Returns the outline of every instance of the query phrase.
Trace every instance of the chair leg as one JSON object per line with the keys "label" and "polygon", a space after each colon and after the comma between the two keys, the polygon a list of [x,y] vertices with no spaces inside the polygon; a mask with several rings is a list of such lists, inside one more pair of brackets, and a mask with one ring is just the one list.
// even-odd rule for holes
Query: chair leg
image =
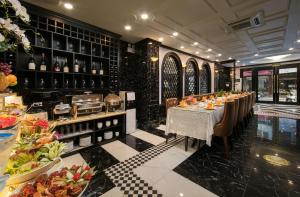
{"label": "chair leg", "polygon": [[188,149],[188,141],[189,137],[187,136],[185,136],[185,151],[189,150]]}
{"label": "chair leg", "polygon": [[176,140],[177,138],[177,134],[175,132],[174,137]]}
{"label": "chair leg", "polygon": [[167,133],[166,138],[166,145],[168,142],[169,135]]}
{"label": "chair leg", "polygon": [[228,159],[229,153],[229,149],[228,138],[229,137],[225,136],[224,135],[223,140],[225,152],[225,158]]}

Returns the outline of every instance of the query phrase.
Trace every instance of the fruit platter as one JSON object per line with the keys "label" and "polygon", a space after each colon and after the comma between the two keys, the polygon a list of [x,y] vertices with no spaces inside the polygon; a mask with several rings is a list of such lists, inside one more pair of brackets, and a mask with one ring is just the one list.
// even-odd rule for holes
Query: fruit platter
{"label": "fruit platter", "polygon": [[0,115],[0,130],[6,130],[11,129],[16,126],[17,122],[17,117],[12,115]]}
{"label": "fruit platter", "polygon": [[81,166],[74,165],[70,168],[63,168],[58,171],[55,171],[51,173],[39,175],[33,182],[25,184],[24,186],[14,192],[10,197],[27,197],[31,196],[36,197],[78,197],[82,196],[88,185],[90,181],[95,174],[94,168],[90,168],[88,165],[84,166]]}

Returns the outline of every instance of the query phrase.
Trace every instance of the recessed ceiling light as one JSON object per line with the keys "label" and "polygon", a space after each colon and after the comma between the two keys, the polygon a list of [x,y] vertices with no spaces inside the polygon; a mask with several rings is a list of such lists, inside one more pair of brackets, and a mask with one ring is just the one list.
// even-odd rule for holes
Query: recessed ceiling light
{"label": "recessed ceiling light", "polygon": [[230,60],[232,60],[232,57],[227,58]]}
{"label": "recessed ceiling light", "polygon": [[210,58],[209,54],[207,57],[208,58]]}
{"label": "recessed ceiling light", "polygon": [[144,13],[140,15],[141,19],[146,20],[150,17],[149,16],[147,13]]}
{"label": "recessed ceiling light", "polygon": [[178,36],[178,32],[175,32],[171,35],[175,36]]}
{"label": "recessed ceiling light", "polygon": [[64,6],[65,8],[70,10],[73,9],[73,5],[70,3],[66,2],[65,4],[64,2]]}
{"label": "recessed ceiling light", "polygon": [[240,63],[240,60],[237,60],[237,63]]}
{"label": "recessed ceiling light", "polygon": [[199,51],[196,51],[195,54],[199,54]]}
{"label": "recessed ceiling light", "polygon": [[164,38],[161,37],[157,40],[161,42],[164,41]]}
{"label": "recessed ceiling light", "polygon": [[274,60],[278,60],[282,59],[291,55],[292,54],[287,54],[283,55],[279,55],[267,57],[265,57],[265,59]]}
{"label": "recessed ceiling light", "polygon": [[297,42],[300,43],[300,39],[298,39]]}
{"label": "recessed ceiling light", "polygon": [[220,53],[219,52],[218,57],[221,57],[223,55]]}
{"label": "recessed ceiling light", "polygon": [[290,48],[287,50],[291,51],[295,49],[294,48]]}
{"label": "recessed ceiling light", "polygon": [[210,48],[206,51],[211,52],[213,50]]}
{"label": "recessed ceiling light", "polygon": [[216,59],[217,62],[219,62],[219,59]]}
{"label": "recessed ceiling light", "polygon": [[260,55],[258,54],[253,55],[256,56],[256,57]]}
{"label": "recessed ceiling light", "polygon": [[181,49],[184,49],[184,46],[180,46]]}
{"label": "recessed ceiling light", "polygon": [[133,28],[129,25],[126,25],[124,26],[125,30],[129,31]]}
{"label": "recessed ceiling light", "polygon": [[198,42],[194,42],[193,45],[197,46],[199,43]]}

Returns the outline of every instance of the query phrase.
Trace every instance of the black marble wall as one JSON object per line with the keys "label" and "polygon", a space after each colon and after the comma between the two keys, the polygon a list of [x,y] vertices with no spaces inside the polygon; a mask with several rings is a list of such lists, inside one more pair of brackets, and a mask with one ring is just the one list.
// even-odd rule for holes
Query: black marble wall
{"label": "black marble wall", "polygon": [[[159,66],[158,62],[159,54],[159,47],[160,43],[154,40],[149,39],[145,39],[135,44],[135,53],[128,53],[127,51],[128,43],[123,42],[121,48],[121,65],[120,70],[121,90],[130,90],[136,92],[136,101],[137,115],[138,127],[142,129],[158,125],[159,121]],[[153,61],[154,56],[158,61]]]}

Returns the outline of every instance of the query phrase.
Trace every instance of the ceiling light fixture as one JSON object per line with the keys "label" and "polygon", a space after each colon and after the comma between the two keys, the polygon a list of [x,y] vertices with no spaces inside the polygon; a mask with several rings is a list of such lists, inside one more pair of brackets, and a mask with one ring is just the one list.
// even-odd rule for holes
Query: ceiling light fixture
{"label": "ceiling light fixture", "polygon": [[240,63],[240,60],[237,60],[237,63]]}
{"label": "ceiling light fixture", "polygon": [[179,47],[182,49],[184,49],[184,46]]}
{"label": "ceiling light fixture", "polygon": [[221,57],[223,55],[220,53],[216,56]]}
{"label": "ceiling light fixture", "polygon": [[161,37],[157,40],[161,42],[164,41],[164,38]]}
{"label": "ceiling light fixture", "polygon": [[232,60],[232,57],[227,58],[230,60]]}
{"label": "ceiling light fixture", "polygon": [[133,28],[129,25],[126,25],[124,26],[125,30],[129,31]]}
{"label": "ceiling light fixture", "polygon": [[294,50],[294,48],[290,47],[292,48],[287,49],[290,51]]}
{"label": "ceiling light fixture", "polygon": [[208,58],[210,58],[209,54],[207,57]]}
{"label": "ceiling light fixture", "polygon": [[140,15],[141,19],[146,20],[150,17],[149,16],[147,13],[144,13]]}
{"label": "ceiling light fixture", "polygon": [[175,32],[171,35],[175,36],[178,36],[178,32]]}
{"label": "ceiling light fixture", "polygon": [[258,54],[253,55],[256,57],[260,55]]}
{"label": "ceiling light fixture", "polygon": [[198,42],[194,42],[193,45],[197,46],[199,43]]}
{"label": "ceiling light fixture", "polygon": [[66,2],[65,4],[64,2],[64,7],[69,10],[73,9],[73,4]]}
{"label": "ceiling light fixture", "polygon": [[211,52],[213,50],[210,48],[206,51]]}
{"label": "ceiling light fixture", "polygon": [[297,43],[300,43],[300,39],[299,40],[298,38]]}
{"label": "ceiling light fixture", "polygon": [[148,42],[149,46],[150,45],[154,44],[152,42]]}
{"label": "ceiling light fixture", "polygon": [[216,59],[217,62],[219,62],[219,59]]}
{"label": "ceiling light fixture", "polygon": [[292,54],[286,54],[284,55],[279,55],[267,57],[265,57],[265,59],[274,60],[274,61],[282,59],[287,57],[291,55]]}
{"label": "ceiling light fixture", "polygon": [[199,51],[196,51],[195,54],[199,54]]}

